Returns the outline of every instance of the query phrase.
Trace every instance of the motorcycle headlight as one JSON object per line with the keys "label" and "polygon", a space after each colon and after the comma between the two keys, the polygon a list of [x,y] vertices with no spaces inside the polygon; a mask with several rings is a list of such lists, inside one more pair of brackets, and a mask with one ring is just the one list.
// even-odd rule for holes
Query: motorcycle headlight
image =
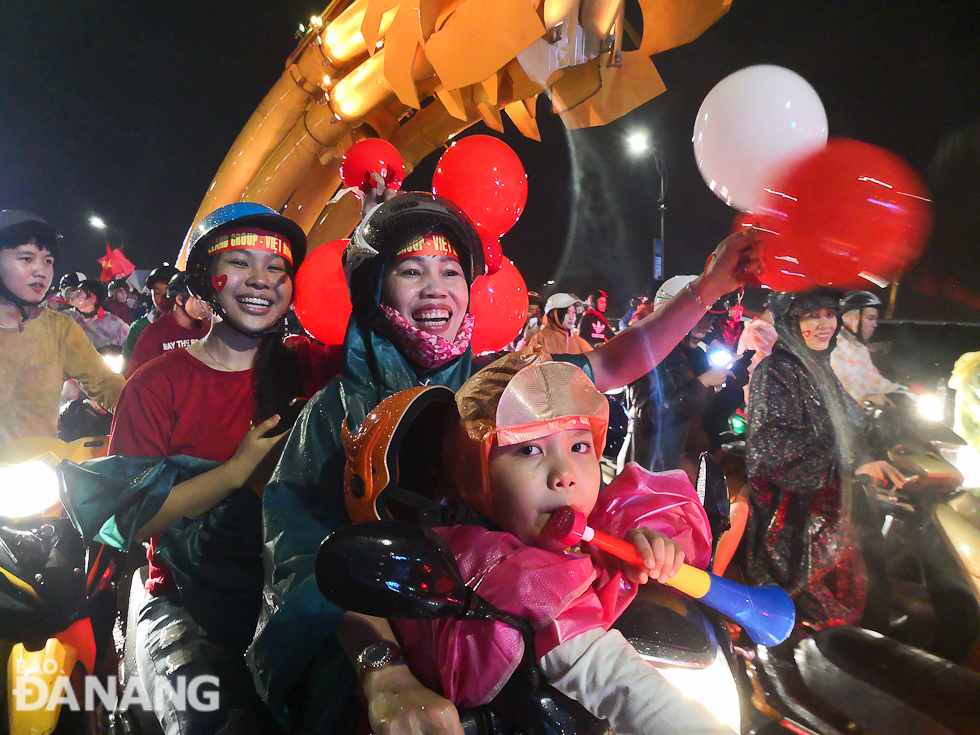
{"label": "motorcycle headlight", "polygon": [[19,519],[38,515],[59,502],[59,482],[55,470],[43,461],[32,461],[20,464],[0,465],[0,517]]}
{"label": "motorcycle headlight", "polygon": [[973,445],[968,444],[959,446],[946,445],[939,447],[942,457],[952,464],[964,477],[962,487],[970,489],[980,488],[980,453]]}
{"label": "motorcycle headlight", "polygon": [[704,705],[720,722],[729,726],[736,732],[741,732],[740,721],[740,703],[737,685],[728,661],[722,651],[718,650],[714,662],[702,668],[682,668],[657,665],[658,671],[687,697]]}
{"label": "motorcycle headlight", "polygon": [[943,420],[944,416],[944,408],[943,403],[937,396],[930,394],[924,394],[919,397],[917,403],[918,410],[921,416],[926,420],[932,422],[939,422]]}
{"label": "motorcycle headlight", "polygon": [[121,354],[113,355],[115,354],[107,354],[103,356],[103,360],[112,371],[118,374],[122,372],[123,366],[123,358]]}

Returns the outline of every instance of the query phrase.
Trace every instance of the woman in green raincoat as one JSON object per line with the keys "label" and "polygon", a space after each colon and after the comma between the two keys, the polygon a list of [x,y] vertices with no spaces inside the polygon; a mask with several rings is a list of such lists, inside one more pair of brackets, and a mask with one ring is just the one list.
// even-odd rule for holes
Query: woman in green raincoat
{"label": "woman in green raincoat", "polygon": [[[294,730],[315,733],[351,732],[358,714],[355,668],[359,672],[374,733],[462,733],[454,708],[447,700],[421,686],[399,661],[396,640],[386,621],[346,612],[323,599],[313,575],[315,553],[324,536],[349,523],[342,484],[345,461],[341,432],[344,421],[353,432],[380,401],[398,391],[422,385],[442,385],[456,391],[479,367],[468,348],[473,317],[467,313],[470,285],[485,269],[478,231],[462,211],[448,200],[426,193],[404,193],[376,207],[356,229],[344,257],[353,308],[345,340],[342,374],[318,393],[301,413],[264,495],[266,581],[262,613],[248,659],[260,693]],[[751,231],[731,236],[719,246],[704,273],[666,307],[587,355],[552,356],[579,365],[602,392],[620,387],[648,372],[669,352],[719,297],[739,287],[741,281],[762,269]]]}

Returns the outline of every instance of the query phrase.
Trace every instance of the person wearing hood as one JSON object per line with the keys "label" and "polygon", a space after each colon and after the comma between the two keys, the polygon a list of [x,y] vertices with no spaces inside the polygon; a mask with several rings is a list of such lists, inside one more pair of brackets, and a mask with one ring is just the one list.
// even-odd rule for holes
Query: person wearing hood
{"label": "person wearing hood", "polygon": [[769,301],[779,338],[771,355],[763,360],[753,373],[748,414],[747,467],[750,485],[751,514],[746,532],[747,552],[746,576],[751,585],[777,584],[795,599],[798,629],[802,624],[818,629],[836,625],[859,625],[868,597],[868,583],[859,530],[854,521],[854,475],[867,475],[877,484],[892,483],[899,487],[906,481],[899,471],[885,461],[872,461],[862,437],[864,412],[845,390],[831,368],[830,359],[840,329],[838,296],[833,292],[822,290],[799,294],[783,294]]}
{"label": "person wearing hood", "polygon": [[[481,366],[473,357],[469,344],[474,318],[468,311],[470,285],[485,270],[481,240],[475,226],[456,204],[430,193],[406,192],[374,207],[354,232],[343,259],[353,308],[343,347],[343,370],[302,411],[264,494],[266,577],[263,611],[247,658],[261,695],[291,728],[313,733],[353,731],[361,710],[355,695],[359,673],[371,727],[375,733],[462,733],[453,704],[421,685],[399,661],[396,640],[387,621],[346,612],[326,601],[318,590],[313,572],[316,551],[325,536],[350,522],[343,493],[344,456],[342,428],[355,431],[382,400],[398,391],[423,385],[441,385],[455,391]],[[601,392],[619,387],[651,369],[702,316],[713,301],[761,266],[754,233],[737,233],[720,245],[705,274],[669,309],[586,355],[555,355],[557,359],[578,365]]]}
{"label": "person wearing hood", "polygon": [[848,393],[858,402],[870,401],[880,406],[885,404],[885,394],[903,391],[904,387],[883,377],[873,363],[867,344],[876,329],[879,309],[882,301],[874,294],[867,291],[853,291],[846,294],[840,304],[843,326],[840,333],[843,339],[838,340],[831,357],[831,366]]}
{"label": "person wearing hood", "polygon": [[544,348],[551,354],[582,354],[592,351],[593,347],[575,332],[575,325],[578,314],[582,307],[582,302],[573,295],[566,293],[557,293],[550,296],[545,305],[546,324],[528,340],[528,345]]}

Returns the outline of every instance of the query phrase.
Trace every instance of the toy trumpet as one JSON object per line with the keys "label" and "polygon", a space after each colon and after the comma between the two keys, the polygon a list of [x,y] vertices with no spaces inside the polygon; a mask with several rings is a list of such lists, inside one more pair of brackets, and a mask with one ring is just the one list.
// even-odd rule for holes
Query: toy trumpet
{"label": "toy trumpet", "polygon": [[[789,637],[795,622],[795,608],[791,598],[784,590],[774,585],[757,588],[744,586],[683,563],[678,573],[665,583],[725,615],[741,625],[755,643],[767,646],[777,645]],[[581,541],[585,541],[627,562],[642,567],[646,565],[631,543],[596,531],[587,525],[585,515],[570,506],[564,506],[553,513],[541,534],[543,538],[567,548]]]}

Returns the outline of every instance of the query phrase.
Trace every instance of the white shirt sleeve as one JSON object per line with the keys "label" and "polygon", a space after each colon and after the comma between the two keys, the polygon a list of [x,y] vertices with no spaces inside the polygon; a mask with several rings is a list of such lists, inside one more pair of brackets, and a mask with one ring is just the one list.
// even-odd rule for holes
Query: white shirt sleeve
{"label": "white shirt sleeve", "polygon": [[607,720],[617,735],[708,735],[732,735],[733,731],[721,723],[701,704],[687,698],[639,655],[619,631],[595,629],[574,637],[557,647],[540,659],[539,663],[546,678],[557,689],[580,703],[595,716]]}

